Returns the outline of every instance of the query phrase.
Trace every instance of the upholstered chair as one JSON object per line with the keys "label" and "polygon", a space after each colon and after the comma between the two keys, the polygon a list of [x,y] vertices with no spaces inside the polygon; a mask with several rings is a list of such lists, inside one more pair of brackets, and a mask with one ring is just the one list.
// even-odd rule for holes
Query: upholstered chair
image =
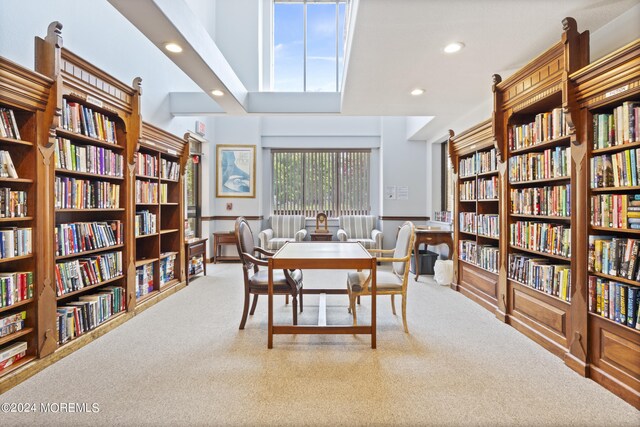
{"label": "upholstered chair", "polygon": [[358,242],[362,243],[365,248],[370,249],[382,249],[383,239],[383,233],[376,229],[377,217],[368,215],[348,215],[339,217],[339,229],[337,232],[337,237],[339,241],[345,241]]}
{"label": "upholstered chair", "polygon": [[[407,287],[409,272],[410,257],[415,237],[415,225],[410,222],[405,222],[399,230],[395,249],[384,250],[374,249],[368,250],[374,255],[378,256],[377,261],[382,264],[391,263],[391,271],[377,268],[376,279],[376,289],[377,295],[390,295],[393,315],[396,315],[394,296],[400,294],[402,298],[402,314],[405,333],[408,333],[408,328],[406,315]],[[353,315],[353,324],[357,325],[356,306],[356,298],[371,294],[371,271],[348,272],[347,283],[350,304],[348,309]]]}
{"label": "upholstered chair", "polygon": [[[268,259],[273,253],[255,246],[253,234],[247,221],[242,217],[238,217],[235,224],[235,230],[238,252],[242,263],[244,282],[244,308],[239,329],[244,329],[248,314],[253,315],[255,311],[259,295],[268,295],[268,260],[255,257],[258,252]],[[286,301],[288,304],[288,296],[292,296],[293,324],[297,326],[297,305],[299,296],[300,312],[303,312],[303,275],[301,270],[274,270],[273,275],[273,291],[275,295],[287,295]],[[254,295],[252,306],[249,312],[250,294]]]}
{"label": "upholstered chair", "polygon": [[271,224],[271,228],[263,230],[259,233],[259,239],[260,247],[267,250],[274,251],[280,249],[287,241],[303,241],[307,234],[305,227],[305,216],[301,215],[273,215],[270,220]]}

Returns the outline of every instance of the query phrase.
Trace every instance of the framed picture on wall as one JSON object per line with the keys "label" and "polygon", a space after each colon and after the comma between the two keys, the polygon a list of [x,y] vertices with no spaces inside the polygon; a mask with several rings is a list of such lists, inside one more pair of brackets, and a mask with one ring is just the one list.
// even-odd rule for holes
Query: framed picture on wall
{"label": "framed picture on wall", "polygon": [[255,157],[256,145],[233,145],[217,144],[216,161],[216,197],[224,198],[231,197],[236,197],[255,198],[255,183],[256,159]]}

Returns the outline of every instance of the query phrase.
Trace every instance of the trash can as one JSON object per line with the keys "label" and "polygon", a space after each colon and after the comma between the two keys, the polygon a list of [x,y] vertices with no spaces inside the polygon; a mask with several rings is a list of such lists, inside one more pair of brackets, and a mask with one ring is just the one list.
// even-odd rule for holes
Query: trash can
{"label": "trash can", "polygon": [[[419,250],[420,273],[428,275],[434,275],[434,266],[436,261],[439,257],[438,253],[426,250]],[[411,256],[410,272],[414,274],[416,273],[415,264],[415,253]]]}

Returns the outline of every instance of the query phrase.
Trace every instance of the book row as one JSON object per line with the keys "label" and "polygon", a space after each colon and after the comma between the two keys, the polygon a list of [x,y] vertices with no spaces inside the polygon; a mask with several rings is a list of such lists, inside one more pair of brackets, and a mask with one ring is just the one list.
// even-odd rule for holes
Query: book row
{"label": "book row", "polygon": [[204,259],[203,255],[199,255],[197,256],[193,256],[187,263],[187,267],[190,276],[198,274],[202,272],[203,272],[204,264]]}
{"label": "book row", "polygon": [[122,244],[123,242],[123,229],[121,221],[117,220],[97,222],[79,222],[58,224],[54,231],[56,250],[56,256],[66,256]]}
{"label": "book row", "polygon": [[478,235],[480,235],[497,238],[499,237],[499,214],[478,214],[477,217],[477,231]]}
{"label": "book row", "polygon": [[442,222],[451,223],[453,219],[453,212],[449,211],[435,211],[434,214],[434,220],[437,221]]}
{"label": "book row", "polygon": [[459,196],[460,200],[465,201],[476,201],[476,185],[475,181],[464,181],[459,184]]}
{"label": "book row", "polygon": [[570,217],[571,213],[571,203],[570,184],[565,185],[525,188],[512,188],[510,191],[510,201],[511,207],[510,212],[513,214]]}
{"label": "book row", "polygon": [[19,178],[18,174],[15,168],[10,152],[5,150],[0,150],[0,177],[5,178]]}
{"label": "book row", "polygon": [[594,272],[602,273],[632,280],[640,281],[639,271],[638,267],[640,263],[640,240],[636,239],[611,237],[593,236],[589,236],[589,252],[588,267],[589,271]]}
{"label": "book row", "polygon": [[459,240],[459,259],[477,266],[493,273],[498,274],[499,268],[499,248],[491,245],[478,245],[475,241],[467,240]]}
{"label": "book row", "polygon": [[594,133],[593,140],[593,148],[598,149],[610,147],[632,142],[637,142],[640,134],[640,122],[639,118],[640,112],[640,103],[636,102],[627,101],[617,107],[610,113],[593,114],[593,129]]}
{"label": "book row", "polygon": [[32,228],[24,228],[11,227],[0,229],[0,258],[9,258],[28,255],[32,254]]}
{"label": "book row", "polygon": [[12,190],[11,188],[3,187],[0,190],[0,218],[13,218],[24,217],[28,215],[27,206],[27,192],[25,191]]}
{"label": "book row", "polygon": [[160,177],[164,179],[177,181],[179,178],[180,166],[177,162],[169,160],[163,158],[161,160]]}
{"label": "book row", "polygon": [[155,262],[140,266],[136,268],[136,298],[139,298],[153,292],[154,288],[154,276],[153,271]]}
{"label": "book row", "polygon": [[524,148],[568,135],[568,128],[562,108],[555,108],[550,112],[540,113],[535,116],[534,122],[518,125],[511,126],[508,131],[508,141],[510,150],[515,150]]}
{"label": "book row", "polygon": [[13,110],[8,108],[0,108],[0,137],[16,139],[21,139],[18,125],[16,120],[15,115]]}
{"label": "book row", "polygon": [[477,218],[475,212],[459,212],[459,227],[461,232],[470,233],[475,234],[477,229]]}
{"label": "book row", "polygon": [[569,264],[549,264],[549,260],[544,258],[535,258],[531,256],[519,254],[509,254],[508,277],[513,280],[532,288],[557,297],[567,302],[571,302],[571,271]]}
{"label": "book row", "polygon": [[520,248],[566,257],[571,257],[571,232],[570,227],[542,222],[519,221],[510,224],[510,245]]}
{"label": "book row", "polygon": [[20,311],[22,312],[13,313],[0,318],[0,338],[7,336],[20,331],[24,329],[25,325],[26,317],[26,311]]}
{"label": "book row", "polygon": [[0,308],[8,307],[33,297],[34,295],[34,287],[33,272],[11,272],[7,273],[0,273]]}
{"label": "book row", "polygon": [[134,227],[135,226],[135,237],[151,234],[155,234],[157,231],[157,215],[152,213],[147,210],[136,212]]}
{"label": "book row", "polygon": [[513,183],[564,177],[568,177],[570,173],[570,147],[555,147],[557,148],[544,150],[543,152],[535,152],[514,156],[509,158],[509,181]]}
{"label": "book row", "polygon": [[168,203],[168,190],[169,192],[168,184],[166,183],[161,183],[160,186],[160,203]]}
{"label": "book row", "polygon": [[591,188],[622,187],[636,186],[640,185],[640,149],[631,149],[611,154],[605,154],[592,157],[590,162],[591,182]]}
{"label": "book row", "polygon": [[494,147],[492,150],[474,153],[473,155],[460,160],[459,167],[459,173],[461,177],[473,176],[477,174],[488,173],[497,171],[497,161],[496,150]]}
{"label": "book row", "polygon": [[588,308],[589,312],[599,315],[631,328],[640,330],[639,305],[640,307],[640,288],[635,286],[631,286],[594,276],[589,276],[588,293],[589,291]]}
{"label": "book row", "polygon": [[136,180],[136,203],[143,204],[158,204],[158,183],[150,182],[148,181]]}
{"label": "book row", "polygon": [[77,133],[111,143],[117,143],[116,122],[105,115],[91,109],[81,104],[63,98],[62,103],[62,128],[71,132]]}
{"label": "book row", "polygon": [[86,287],[99,284],[103,282],[122,275],[123,271],[122,252],[110,252],[90,257],[77,259],[66,262],[57,263],[55,268],[57,289],[57,294],[59,297],[72,292],[80,290]]}
{"label": "book row", "polygon": [[123,288],[112,286],[103,288],[97,293],[89,295],[80,296],[78,301],[69,302],[57,307],[57,329],[58,343],[62,344],[74,339],[95,328],[108,320],[114,315],[125,310],[125,292]]}
{"label": "book row", "polygon": [[175,278],[175,263],[176,257],[175,253],[170,255],[166,256],[160,260],[160,285],[162,286]]}
{"label": "book row", "polygon": [[499,181],[497,176],[493,176],[490,178],[477,179],[477,196],[478,200],[495,199],[499,198]]}
{"label": "book row", "polygon": [[150,177],[158,177],[158,160],[157,156],[138,152],[135,153],[136,171],[137,175],[140,175]]}
{"label": "book row", "polygon": [[124,164],[122,155],[117,153],[110,149],[91,145],[81,145],[72,143],[69,139],[58,138],[54,148],[55,168],[60,169],[85,173],[89,173],[114,177],[123,177]]}
{"label": "book row", "polygon": [[28,347],[27,342],[19,341],[1,348],[0,349],[0,372],[5,369],[15,364],[16,362],[25,357],[26,353]]}
{"label": "book row", "polygon": [[109,182],[84,180],[73,178],[56,176],[54,185],[55,205],[55,209],[116,209],[120,207],[120,185]]}
{"label": "book row", "polygon": [[640,229],[640,194],[601,194],[591,196],[591,226],[614,228],[619,229]]}

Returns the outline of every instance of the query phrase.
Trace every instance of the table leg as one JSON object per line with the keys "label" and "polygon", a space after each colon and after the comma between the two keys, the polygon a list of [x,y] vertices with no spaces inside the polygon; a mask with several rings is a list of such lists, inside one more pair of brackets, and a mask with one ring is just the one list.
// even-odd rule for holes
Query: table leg
{"label": "table leg", "polygon": [[206,245],[203,254],[203,266],[204,276],[206,276],[207,275],[206,270],[207,260],[208,262],[206,255]]}
{"label": "table leg", "polygon": [[268,274],[268,347],[269,349],[273,348],[273,276],[272,259],[269,259]]}
{"label": "table leg", "polygon": [[372,278],[371,284],[372,288],[372,298],[371,321],[371,348],[376,350],[376,328],[377,330],[376,321],[377,292],[377,282],[376,278],[377,274],[377,262],[375,257],[372,262],[372,268],[371,272]]}

